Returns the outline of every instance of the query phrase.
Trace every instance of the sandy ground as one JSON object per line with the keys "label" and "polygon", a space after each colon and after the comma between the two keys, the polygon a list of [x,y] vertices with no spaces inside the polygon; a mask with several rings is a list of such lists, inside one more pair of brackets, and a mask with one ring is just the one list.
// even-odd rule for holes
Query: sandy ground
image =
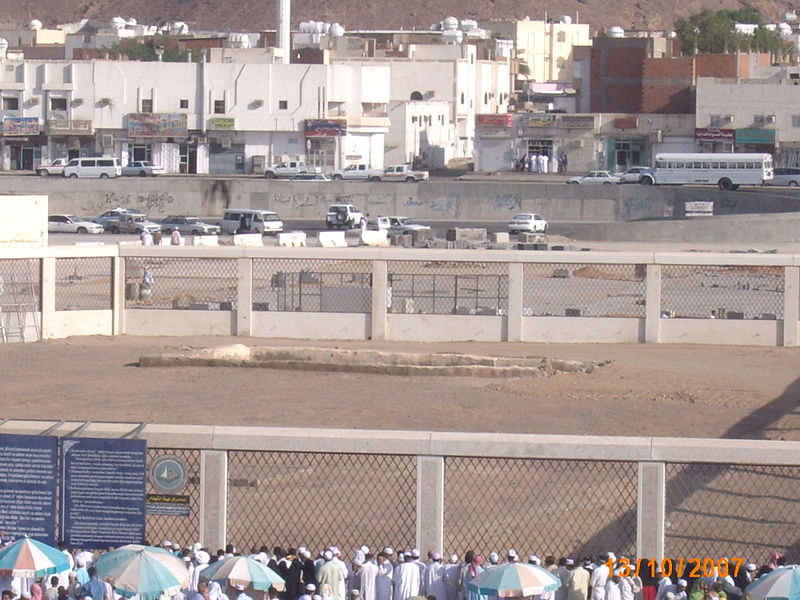
{"label": "sandy ground", "polygon": [[[98,336],[24,344],[0,345],[1,388],[0,417],[8,418],[278,426],[542,433],[800,439],[800,415],[796,412],[800,395],[800,348],[726,347],[722,346],[489,343],[416,344],[391,342],[332,342],[216,337],[149,338],[125,336],[114,338]],[[250,345],[323,346],[556,358],[611,363],[589,374],[561,374],[547,378],[509,379],[411,377],[228,368],[144,368],[136,366],[140,355],[242,342]]]}

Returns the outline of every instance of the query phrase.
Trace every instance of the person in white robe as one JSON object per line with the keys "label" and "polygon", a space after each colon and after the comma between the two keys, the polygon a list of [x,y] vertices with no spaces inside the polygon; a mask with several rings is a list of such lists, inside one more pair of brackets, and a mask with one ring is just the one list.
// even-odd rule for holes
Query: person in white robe
{"label": "person in white robe", "polygon": [[622,578],[620,575],[619,570],[607,578],[605,589],[605,600],[622,600],[621,582]]}
{"label": "person in white robe", "polygon": [[376,578],[376,600],[393,600],[393,567],[386,554],[382,553],[378,554],[377,564],[378,572]]}
{"label": "person in white robe", "polygon": [[420,595],[420,589],[421,581],[419,568],[415,563],[412,555],[409,553],[404,556],[404,562],[398,565],[396,569],[396,583],[394,600],[406,600],[411,597]]}
{"label": "person in white robe", "polygon": [[333,559],[333,554],[330,550],[326,550],[323,554],[323,562],[317,572],[317,580],[321,590],[325,584],[330,587],[333,600],[345,600],[344,591],[344,583],[346,571],[346,566],[344,572],[340,567]]}
{"label": "person in white robe", "polygon": [[446,595],[446,600],[457,600],[458,594],[461,571],[461,565],[457,554],[451,554],[448,563],[443,570],[443,579]]}
{"label": "person in white robe", "polygon": [[198,591],[198,586],[200,579],[200,573],[208,566],[210,559],[209,553],[204,550],[198,550],[195,554],[195,564],[191,572],[191,578],[189,584],[189,590],[193,592]]}
{"label": "person in white robe", "polygon": [[567,591],[567,600],[587,600],[590,583],[590,575],[589,571],[581,566],[575,566],[573,559],[567,559],[567,567],[570,572],[566,585]]}
{"label": "person in white robe", "polygon": [[606,584],[609,578],[610,570],[608,564],[606,564],[607,559],[610,558],[614,561],[613,555],[606,555],[606,559],[592,571],[590,579],[591,595],[591,600],[606,600]]}
{"label": "person in white robe", "polygon": [[447,600],[447,592],[444,579],[445,568],[442,562],[442,558],[440,553],[434,552],[431,557],[432,561],[428,566],[425,572],[425,588],[427,596],[434,596],[436,600]]}
{"label": "person in white robe", "polygon": [[366,553],[365,560],[361,566],[357,576],[358,588],[360,590],[362,600],[377,600],[377,580],[379,569],[373,560],[372,554]]}

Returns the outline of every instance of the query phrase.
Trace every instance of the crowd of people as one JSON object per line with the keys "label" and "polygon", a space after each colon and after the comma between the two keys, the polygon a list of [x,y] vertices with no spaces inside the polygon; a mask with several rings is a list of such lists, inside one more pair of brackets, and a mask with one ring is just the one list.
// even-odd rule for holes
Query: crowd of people
{"label": "crowd of people", "polygon": [[[547,556],[543,560],[535,555],[520,556],[511,548],[503,556],[493,551],[485,557],[470,550],[462,557],[432,551],[423,557],[417,549],[402,551],[387,547],[373,551],[365,545],[356,550],[351,560],[345,561],[336,545],[314,552],[304,547],[268,550],[265,546],[254,550],[248,556],[279,574],[286,584],[258,593],[241,585],[223,587],[217,582],[204,580],[201,572],[219,559],[243,555],[231,546],[213,553],[197,544],[184,548],[165,539],[160,546],[185,561],[189,575],[185,588],[168,600],[476,600],[491,600],[489,596],[470,589],[470,583],[484,572],[506,564],[523,562],[543,567],[561,582],[558,589],[535,596],[531,600],[743,600],[745,588],[756,579],[785,564],[784,556],[775,552],[764,565],[741,562],[740,568],[715,566],[713,571],[693,573],[685,566],[681,573],[664,573],[657,562],[635,560],[609,553],[581,559]],[[118,600],[121,596],[113,589],[113,581],[99,579],[93,565],[99,555],[86,551],[70,551],[62,543],[59,548],[69,559],[70,568],[60,573],[36,580],[0,576],[1,600]]]}

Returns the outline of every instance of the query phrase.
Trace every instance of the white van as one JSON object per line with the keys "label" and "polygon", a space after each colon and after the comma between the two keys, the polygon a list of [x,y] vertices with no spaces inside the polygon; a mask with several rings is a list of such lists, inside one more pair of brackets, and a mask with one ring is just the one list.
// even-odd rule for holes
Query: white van
{"label": "white van", "polygon": [[238,231],[243,232],[258,232],[264,235],[276,235],[283,231],[283,222],[275,212],[266,210],[254,209],[229,209],[224,212],[223,218],[220,223],[221,233],[234,234]]}
{"label": "white van", "polygon": [[104,157],[91,157],[71,159],[68,164],[64,167],[63,176],[70,178],[109,178],[121,176],[121,167],[118,159],[113,157]]}

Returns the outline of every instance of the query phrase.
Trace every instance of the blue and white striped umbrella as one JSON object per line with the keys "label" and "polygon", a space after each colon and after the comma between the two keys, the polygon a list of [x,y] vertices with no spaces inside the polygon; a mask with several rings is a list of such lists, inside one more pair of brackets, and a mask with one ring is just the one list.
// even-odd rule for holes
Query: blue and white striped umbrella
{"label": "blue and white striped umbrella", "polygon": [[510,563],[486,570],[467,585],[469,589],[483,595],[502,598],[534,596],[558,589],[561,585],[560,579],[542,567],[535,565],[519,563]]}
{"label": "blue and white striped umbrella", "polygon": [[761,577],[747,586],[746,591],[749,596],[752,600],[800,600],[800,565],[791,565],[778,568]]}
{"label": "blue and white striped umbrella", "polygon": [[69,569],[69,560],[66,555],[59,550],[48,545],[26,536],[1,549],[0,550],[0,574],[9,575],[16,577],[36,578],[61,572]]}
{"label": "blue and white striped umbrella", "polygon": [[162,594],[173,595],[188,584],[188,572],[183,560],[160,548],[131,544],[126,545],[102,555],[97,562],[97,573],[101,578],[110,577],[114,580],[113,586],[122,596],[129,597],[138,594],[142,600],[157,600]]}

